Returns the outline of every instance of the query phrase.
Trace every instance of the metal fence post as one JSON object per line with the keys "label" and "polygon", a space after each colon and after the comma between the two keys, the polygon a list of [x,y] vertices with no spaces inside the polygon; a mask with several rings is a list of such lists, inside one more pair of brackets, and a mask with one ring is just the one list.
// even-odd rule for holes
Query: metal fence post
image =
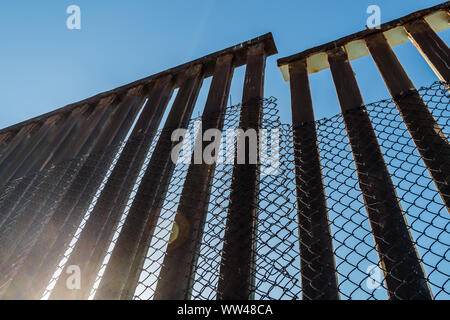
{"label": "metal fence post", "polygon": [[367,46],[394,100],[406,126],[428,170],[447,209],[450,214],[450,145],[441,129],[433,117],[430,111],[420,96],[392,49],[387,42],[384,36],[380,33],[366,39]]}
{"label": "metal fence post", "polygon": [[367,112],[363,109],[364,103],[357,82],[345,51],[341,47],[328,52],[328,57],[341,108],[357,171],[359,183],[373,232],[376,245],[384,274],[387,288],[390,299],[432,299],[432,295],[416,249],[410,235],[404,215],[396,194],[392,181],[384,160],[378,141]]}
{"label": "metal fence post", "polygon": [[30,162],[32,159],[33,153],[37,148],[42,149],[45,145],[40,145],[45,139],[51,130],[54,130],[56,126],[55,122],[57,122],[61,117],[60,115],[56,115],[49,118],[42,124],[37,132],[33,134],[27,142],[23,149],[10,159],[8,161],[2,169],[0,169],[0,188],[4,187],[15,174],[20,167],[30,158]]}
{"label": "metal fence post", "polygon": [[317,142],[317,135],[307,69],[306,59],[289,64],[294,142],[294,149],[296,180],[297,203],[299,230],[299,236],[301,271],[303,300],[338,300],[339,296],[337,278],[330,227],[319,152]]}
{"label": "metal fence post", "polygon": [[0,170],[3,170],[6,165],[8,164],[10,159],[12,158],[22,150],[23,146],[30,137],[31,133],[39,127],[37,123],[34,123],[23,126],[10,142],[4,152],[0,158]]}
{"label": "metal fence post", "polygon": [[[24,251],[20,249],[27,244],[31,238],[35,239],[32,247],[18,273],[11,283],[10,290],[4,297],[27,297],[31,295],[37,298],[42,294],[53,272],[52,267],[59,262],[58,257],[62,255],[68,243],[59,237],[70,240],[79,224],[74,219],[81,219],[79,215],[80,211],[72,212],[80,199],[85,196],[85,189],[79,186],[94,188],[102,181],[111,161],[113,156],[108,148],[118,144],[126,135],[143,101],[142,97],[137,98],[138,93],[131,89],[123,101],[114,112],[112,117],[106,118],[105,124],[95,140],[95,145],[73,181],[61,199],[54,204],[49,203],[40,211],[51,217],[43,226],[43,229],[32,232],[28,231],[24,238],[20,242],[16,251]],[[16,292],[16,288],[30,288],[20,292]],[[35,275],[32,281],[28,280],[31,274]],[[86,201],[82,205],[89,205],[89,200]],[[98,166],[98,162],[103,161],[102,166]]]}
{"label": "metal fence post", "polygon": [[[71,132],[61,144],[58,149],[51,157],[47,165],[49,167],[45,177],[37,177],[20,188],[21,192],[17,197],[14,196],[15,192],[13,192],[11,201],[3,201],[0,208],[0,212],[5,213],[0,222],[2,229],[6,223],[8,228],[0,231],[1,237],[9,240],[0,242],[2,244],[13,243],[14,248],[19,246],[19,241],[27,231],[31,227],[39,229],[48,221],[46,215],[41,216],[40,212],[47,203],[50,191],[46,188],[39,188],[43,184],[52,187],[50,193],[57,192],[66,188],[68,184],[72,181],[79,169],[79,166],[70,162],[64,165],[62,163],[77,157],[82,157],[91,150],[98,134],[103,129],[105,124],[101,121],[107,118],[111,112],[110,103],[114,102],[115,96],[102,99],[90,114],[73,128]],[[10,262],[5,256],[0,265],[2,277],[0,279],[0,296],[9,287],[3,282],[10,281],[17,272],[22,260],[27,252],[22,251],[14,253],[13,248],[7,244],[8,255],[16,258],[15,262]],[[36,191],[26,197],[30,200],[24,200],[25,192],[31,188],[36,188]],[[30,232],[29,236],[33,237]]]}
{"label": "metal fence post", "polygon": [[158,207],[155,203],[158,198],[164,198],[164,193],[161,189],[166,187],[170,180],[175,164],[171,162],[171,154],[173,143],[171,137],[173,130],[187,126],[202,82],[201,65],[197,65],[185,71],[182,85],[167,119],[165,125],[144,176],[110,259],[109,263],[101,282],[95,298],[100,299],[127,299],[134,293],[134,289],[148,248],[146,244],[152,236],[154,224],[158,218]]}
{"label": "metal fence post", "polygon": [[450,82],[450,68],[449,64],[450,58],[450,51],[448,47],[445,43],[428,24],[424,19],[420,19],[405,25],[405,29],[409,33],[411,40],[441,81],[446,82]]}
{"label": "metal fence post", "polygon": [[[50,299],[87,299],[107,250],[115,229],[133,188],[134,184],[145,159],[154,136],[173,91],[172,75],[168,75],[156,81],[148,96],[149,100],[130,136],[126,145],[97,202],[63,271],[51,295]],[[68,275],[65,271],[69,265],[78,265],[83,274],[81,290],[69,290],[66,285]]]}
{"label": "metal fence post", "polygon": [[[207,211],[207,205],[209,201],[209,193],[215,170],[215,163],[211,164],[201,163],[195,163],[194,155],[187,174],[174,223],[179,229],[178,238],[169,243],[155,293],[155,300],[173,299],[178,300],[189,299],[190,293],[203,232],[203,226]],[[222,130],[223,125],[224,113],[233,73],[232,61],[234,57],[230,54],[218,58],[216,64],[210,90],[202,118],[202,131],[198,133],[202,137],[205,132],[210,129]],[[208,143],[199,138],[202,145],[201,154]]]}
{"label": "metal fence post", "polygon": [[[96,127],[100,127],[99,122],[104,117],[108,110],[109,105],[99,105],[93,111],[88,114],[72,128],[64,138],[62,137],[56,150],[42,165],[40,171],[44,170],[46,175],[45,179],[38,175],[29,181],[20,182],[14,189],[7,198],[3,200],[0,206],[0,212],[3,214],[0,218],[0,227],[4,224],[13,212],[17,213],[19,206],[23,206],[27,203],[32,206],[31,213],[27,218],[30,223],[37,214],[46,198],[48,190],[39,189],[33,194],[29,196],[30,201],[24,201],[24,197],[30,189],[36,188],[43,183],[50,185],[57,185],[61,187],[58,183],[65,174],[69,173],[65,180],[69,179],[71,169],[64,166],[63,163],[76,157],[81,157],[91,147],[95,139],[89,138]],[[20,221],[21,227],[24,227],[24,223]]]}
{"label": "metal fence post", "polygon": [[[250,146],[245,142],[245,164],[238,164],[236,155],[236,162],[233,173],[229,207],[223,249],[217,295],[218,300],[238,299],[243,300],[251,299],[253,293],[254,261],[254,235],[257,216],[258,180],[259,182],[258,164],[249,164],[249,159],[255,156],[259,159],[257,155],[250,154],[252,149],[259,149],[258,146]],[[254,129],[258,135],[261,124],[264,93],[264,76],[266,57],[263,42],[248,49],[246,76],[245,77],[240,127],[244,131]],[[238,139],[247,139],[238,135]]]}
{"label": "metal fence post", "polygon": [[83,117],[83,115],[87,110],[89,106],[83,106],[73,110],[65,119],[61,120],[62,123],[58,123],[57,127],[52,127],[52,131],[48,135],[40,147],[36,148],[35,152],[28,158],[30,158],[27,163],[20,167],[15,174],[12,180],[23,177],[28,173],[34,174],[35,173],[40,172],[45,169],[59,149],[62,144],[72,132],[73,130],[79,123]]}

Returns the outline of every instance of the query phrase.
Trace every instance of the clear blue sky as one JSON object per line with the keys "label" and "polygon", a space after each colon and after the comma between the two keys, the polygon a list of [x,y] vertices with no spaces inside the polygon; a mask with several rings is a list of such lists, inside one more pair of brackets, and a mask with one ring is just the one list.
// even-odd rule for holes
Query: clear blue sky
{"label": "clear blue sky", "polygon": [[[5,127],[127,83],[269,32],[273,32],[280,54],[268,59],[266,78],[266,95],[278,97],[283,121],[290,121],[289,86],[284,82],[276,65],[277,59],[364,29],[367,17],[366,8],[371,4],[378,4],[382,10],[382,21],[386,22],[414,11],[441,3],[441,0],[343,0],[263,1],[243,0],[216,1],[212,0],[166,1],[134,0],[130,1],[82,0],[59,1],[2,0],[0,4],[0,35],[2,46],[0,57],[0,95],[1,107],[0,128]],[[311,80],[317,118],[336,114],[339,110],[329,71],[325,71],[313,76]],[[366,57],[353,63],[366,103],[389,96],[370,58]],[[410,43],[395,49],[417,86],[426,85],[437,79]],[[82,30],[67,30],[66,25],[66,8],[72,4],[80,5],[82,12]],[[236,72],[238,79],[232,90],[232,100],[235,104],[241,100],[241,87],[237,81],[242,81],[244,69]],[[450,33],[444,32],[440,35],[448,42]]]}

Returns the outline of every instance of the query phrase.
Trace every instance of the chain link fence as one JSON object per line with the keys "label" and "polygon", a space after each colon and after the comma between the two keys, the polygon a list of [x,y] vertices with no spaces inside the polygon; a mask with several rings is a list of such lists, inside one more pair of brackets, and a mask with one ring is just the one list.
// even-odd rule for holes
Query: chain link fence
{"label": "chain link fence", "polygon": [[[342,114],[315,122],[323,176],[339,295],[341,299],[384,300],[388,298],[383,272],[384,267],[380,262],[356,169]],[[295,149],[292,126],[280,122],[276,98],[265,99],[262,128],[267,130],[269,142],[275,146],[275,133],[279,139],[279,165],[271,174],[260,168],[258,202],[254,204],[257,212],[253,233],[252,300],[302,300],[302,286],[301,265],[310,263],[300,259],[299,229],[294,158]],[[450,217],[424,165],[393,101],[389,99],[364,106],[371,119],[406,221],[408,230],[415,246],[429,286],[435,299],[450,299]],[[35,250],[36,240],[51,217],[55,208],[87,157],[63,163],[48,171],[27,176],[9,185],[1,193],[2,222],[0,228],[1,278],[0,289],[7,288],[27,256]],[[215,168],[200,247],[197,255],[190,294],[193,300],[217,299],[219,278],[233,170],[233,164],[218,163]],[[139,300],[153,300],[169,242],[173,240],[174,222],[189,164],[176,164],[169,184],[151,240],[145,245],[146,256],[133,297]],[[44,299],[49,298],[56,283],[62,272],[126,142],[110,150],[113,162],[92,161],[89,165],[95,168],[93,176],[86,177],[86,183],[94,179],[103,181],[87,205],[80,222],[75,220],[62,222],[63,230],[56,230],[74,235],[65,245],[65,253],[57,257],[59,262],[44,291],[38,294]],[[445,84],[435,83],[429,87],[420,89],[419,93],[442,129],[442,134],[448,139],[450,127],[449,93]],[[160,131],[153,141],[122,215],[113,222],[115,230],[94,285],[90,290],[89,297],[94,298],[97,289],[159,137]],[[224,117],[224,130],[238,128],[241,105],[227,107]],[[196,118],[189,123],[190,133],[194,131]],[[224,144],[223,153],[231,152]]]}

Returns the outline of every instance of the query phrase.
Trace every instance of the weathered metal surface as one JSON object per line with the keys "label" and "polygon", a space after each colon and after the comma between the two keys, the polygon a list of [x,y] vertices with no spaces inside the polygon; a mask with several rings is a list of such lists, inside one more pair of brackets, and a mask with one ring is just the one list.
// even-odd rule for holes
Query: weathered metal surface
{"label": "weathered metal surface", "polygon": [[10,141],[14,135],[14,133],[12,132],[7,132],[1,135],[0,136],[0,158],[1,158],[3,153],[7,147]]}
{"label": "weathered metal surface", "polygon": [[87,299],[109,245],[134,185],[154,136],[173,91],[173,85],[172,76],[168,75],[156,81],[148,95],[149,100],[130,136],[127,143],[98,200],[83,230],[66,266],[75,265],[79,266],[83,276],[81,290],[69,290],[66,285],[68,274],[63,271],[52,293],[51,299]]}
{"label": "weathered metal surface", "polygon": [[364,104],[358,85],[346,53],[342,47],[328,52],[331,69],[354,159],[361,191],[366,207],[383,271],[388,293],[391,299],[411,300],[418,299],[432,299],[431,291],[427,283],[427,279],[409,232],[407,224],[383,156],[374,130],[366,110],[362,108]]}
{"label": "weathered metal surface", "polygon": [[168,117],[153,154],[121,232],[95,297],[97,299],[126,299],[128,295],[133,295],[139,273],[148,248],[147,244],[152,236],[153,229],[158,217],[158,202],[166,196],[164,191],[167,187],[175,165],[171,160],[171,152],[174,144],[171,140],[172,131],[176,129],[186,127],[191,115],[202,82],[201,65],[197,65],[186,71],[183,77],[182,84]]}
{"label": "weathered metal surface", "polygon": [[29,173],[33,174],[44,170],[51,161],[53,157],[67,138],[67,137],[73,133],[73,129],[79,124],[88,108],[88,106],[84,106],[73,110],[71,114],[66,118],[60,121],[57,126],[51,127],[52,130],[36,149],[34,153],[30,156],[28,161],[19,168],[12,179],[18,179],[25,176]]}
{"label": "weathered metal surface", "polygon": [[[34,284],[30,279],[30,275],[38,272],[38,268],[49,248],[48,239],[52,240],[59,232],[58,227],[60,222],[65,220],[67,211],[63,210],[55,211],[57,207],[63,203],[71,203],[72,198],[63,202],[64,196],[71,198],[67,192],[77,179],[82,180],[91,175],[86,170],[93,169],[92,165],[95,161],[94,157],[98,157],[104,149],[108,142],[118,129],[118,125],[124,121],[126,115],[111,108],[109,103],[114,96],[103,100],[79,131],[79,135],[69,142],[64,151],[57,156],[63,159],[73,155],[75,150],[82,161],[76,161],[74,166],[70,161],[64,166],[57,166],[47,175],[45,183],[54,188],[50,191],[46,188],[40,188],[20,214],[20,219],[14,218],[15,227],[11,229],[15,237],[8,237],[11,242],[10,248],[17,248],[13,250],[10,249],[8,253],[13,261],[6,260],[9,265],[15,265],[15,271],[20,267],[24,272],[19,271],[17,276],[13,280],[4,298],[31,298],[39,297],[39,292],[28,290],[15,290],[20,287],[29,288]],[[61,195],[54,199],[48,195]],[[35,248],[39,243],[45,244]],[[54,212],[60,213],[55,217]],[[34,281],[41,281],[35,277]],[[22,262],[17,264],[16,260]],[[16,283],[23,283],[17,286]],[[24,220],[24,216],[29,219]]]}
{"label": "weathered metal surface", "polygon": [[[226,300],[233,299],[244,300],[251,299],[253,292],[254,246],[254,236],[255,228],[259,173],[257,164],[250,164],[250,158],[255,156],[259,159],[257,155],[250,154],[251,150],[249,143],[245,143],[245,164],[235,164],[233,174],[230,198],[222,256],[217,294],[218,300]],[[258,134],[261,124],[263,99],[264,95],[264,76],[266,57],[264,50],[264,44],[259,44],[249,49],[243,94],[240,127],[244,131],[254,129]],[[245,138],[238,135],[238,139]]]}
{"label": "weathered metal surface", "polygon": [[[187,174],[174,223],[179,231],[179,236],[169,244],[155,293],[155,300],[180,300],[189,299],[193,279],[203,233],[204,222],[208,207],[211,185],[214,175],[215,163],[211,164],[204,163],[203,157],[199,164],[193,156],[191,164]],[[233,55],[226,55],[218,58],[213,77],[208,97],[202,117],[202,131],[198,133],[202,137],[207,130],[214,129],[222,130],[223,126],[224,113],[233,73],[232,63]],[[201,156],[204,150],[209,143],[200,139],[198,143],[202,143]]]}
{"label": "weathered metal surface", "polygon": [[37,298],[43,293],[53,273],[71,240],[101,183],[104,179],[108,169],[112,162],[117,152],[119,144],[126,136],[145,99],[141,92],[142,86],[130,91],[121,103],[117,106],[113,116],[109,119],[108,124],[101,133],[95,146],[66,193],[57,205],[51,218],[40,234],[36,244],[32,249],[24,264],[26,266],[33,266],[34,280],[30,285],[31,291]]}
{"label": "weathered metal surface", "polygon": [[0,188],[6,185],[15,174],[19,168],[23,165],[28,161],[32,161],[33,157],[33,153],[36,149],[40,150],[44,146],[40,144],[45,141],[46,136],[49,135],[50,131],[56,127],[55,123],[61,117],[57,115],[47,119],[40,127],[38,131],[33,134],[23,147],[21,151],[17,153],[12,157],[10,157],[2,168],[0,168]]}
{"label": "weathered metal surface", "polygon": [[450,68],[449,64],[450,58],[450,51],[448,47],[424,19],[419,19],[405,25],[405,29],[409,34],[413,43],[425,59],[441,81],[446,82],[450,82]]}
{"label": "weathered metal surface", "polygon": [[[93,112],[86,116],[74,126],[67,136],[63,139],[59,140],[59,145],[54,153],[50,155],[42,165],[39,171],[48,170],[47,176],[43,182],[49,185],[61,186],[60,182],[69,179],[71,175],[66,176],[65,173],[72,170],[61,166],[63,162],[81,156],[87,152],[95,140],[89,138],[96,127],[100,127],[99,122],[104,117],[109,109],[109,104],[103,104],[104,101],[112,101],[112,99],[105,98],[96,108]],[[29,183],[24,182],[17,185],[13,186],[13,190],[9,192],[7,200],[2,202],[0,209],[1,216],[0,221],[0,226],[2,226],[14,211],[18,212],[17,206],[22,204],[24,195],[30,188],[37,187],[36,182],[37,177],[42,179],[38,173]],[[37,214],[41,205],[44,205],[43,201],[47,197],[48,190],[42,189],[36,193],[31,195],[30,205],[33,209],[30,210],[30,215],[26,218],[29,224]],[[20,232],[15,229],[15,233]],[[21,220],[18,225],[22,224]]]}
{"label": "weathered metal surface", "polygon": [[428,170],[447,209],[450,214],[450,145],[440,127],[418,93],[414,85],[403,68],[392,49],[388,44],[382,34],[379,34],[366,39],[367,44],[373,58],[394,100],[406,126]]}
{"label": "weathered metal surface", "polygon": [[298,218],[300,255],[302,282],[302,292],[304,300],[339,300],[339,295],[335,262],[330,228],[319,152],[317,142],[317,135],[307,69],[306,60],[301,60],[290,65],[290,71],[291,101],[295,152],[294,157],[295,163]]}
{"label": "weathered metal surface", "polygon": [[34,132],[40,125],[36,123],[34,123],[23,126],[18,133],[17,133],[4,151],[0,159],[0,170],[2,170],[7,166],[11,159],[21,151],[26,142]]}
{"label": "weathered metal surface", "polygon": [[[22,248],[31,246],[33,235],[47,223],[50,215],[40,213],[44,207],[51,208],[53,203],[48,203],[49,194],[53,194],[65,189],[75,177],[80,167],[69,162],[68,165],[61,165],[62,163],[76,157],[81,157],[91,150],[96,140],[95,138],[105,125],[101,120],[109,116],[111,111],[110,104],[114,101],[115,96],[102,99],[98,105],[79,122],[75,126],[48,162],[49,167],[44,179],[37,174],[29,183],[19,184],[9,197],[8,201],[3,201],[0,210],[2,214],[0,222],[0,235],[3,239],[2,244],[9,243],[6,247],[7,251],[0,266],[0,282],[1,286],[0,295],[8,288],[8,283],[16,273],[27,252],[23,249],[15,251],[16,247]],[[23,198],[29,188],[34,188],[37,190],[26,197],[30,199],[25,202]],[[23,243],[18,243],[26,233],[29,239]],[[47,188],[39,188],[41,184],[51,186],[51,191]],[[12,257],[12,261],[6,257]]]}

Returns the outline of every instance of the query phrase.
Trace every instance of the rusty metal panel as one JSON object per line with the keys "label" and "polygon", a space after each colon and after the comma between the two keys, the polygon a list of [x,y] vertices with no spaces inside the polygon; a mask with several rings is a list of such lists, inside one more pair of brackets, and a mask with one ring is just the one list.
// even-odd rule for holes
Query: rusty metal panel
{"label": "rusty metal panel", "polygon": [[18,169],[28,161],[32,161],[35,150],[44,147],[40,144],[43,142],[45,143],[45,139],[52,129],[56,127],[55,123],[60,119],[61,115],[57,115],[47,119],[40,127],[38,131],[28,140],[26,144],[21,151],[15,154],[15,156],[8,159],[3,168],[0,168],[0,188],[6,185],[13,176],[14,176]]}
{"label": "rusty metal panel", "polygon": [[[64,121],[55,132],[51,133],[48,140],[42,148],[36,148],[36,154],[31,156],[31,160],[19,169],[13,179],[17,179],[17,181],[13,181],[9,187],[12,189],[7,199],[3,199],[2,203],[0,206],[0,212],[5,213],[2,220],[0,220],[0,226],[2,225],[16,207],[18,205],[22,202],[22,198],[30,188],[36,187],[37,182],[41,177],[41,173],[47,166],[47,164],[51,163],[53,157],[65,140],[70,134],[75,135],[76,133],[74,128],[79,124],[89,106],[85,106],[73,110],[70,116],[66,119]],[[22,177],[26,178],[22,180],[18,179]],[[30,171],[26,177],[24,176]],[[14,233],[18,233],[16,229]],[[28,216],[29,220],[32,217]]]}
{"label": "rusty metal panel", "polygon": [[303,300],[339,300],[338,283],[330,228],[319,152],[317,142],[317,135],[307,69],[306,61],[302,60],[289,65],[291,93],[291,101],[294,141],[294,155],[296,175],[297,206],[298,214],[300,255],[303,296]]}
{"label": "rusty metal panel", "polygon": [[338,48],[328,53],[329,61],[341,108],[357,171],[359,183],[372,229],[377,249],[385,277],[388,293],[391,300],[433,299],[419,256],[410,235],[407,224],[383,156],[372,124],[366,111],[363,107],[364,103],[352,68],[345,52],[342,48]]}
{"label": "rusty metal panel", "polygon": [[79,123],[89,106],[85,106],[73,110],[68,117],[61,120],[56,126],[52,126],[50,131],[42,142],[40,146],[36,148],[35,152],[30,156],[28,161],[19,168],[12,179],[18,179],[25,176],[29,173],[33,174],[33,173],[42,171],[51,160],[53,156],[58,150],[60,146],[72,131],[75,126]]}
{"label": "rusty metal panel", "polygon": [[[257,211],[256,213],[259,174],[257,164],[250,164],[249,158],[255,155],[250,155],[250,146],[245,142],[245,164],[235,164],[234,168],[228,213],[220,271],[217,296],[218,300],[226,300],[233,299],[246,300],[252,297],[254,258],[254,236]],[[264,49],[264,44],[259,44],[249,48],[243,95],[240,128],[245,131],[252,129],[259,133],[261,122],[264,93],[264,80],[266,57],[266,53]]]}
{"label": "rusty metal panel", "polygon": [[449,64],[450,58],[450,51],[448,47],[436,33],[428,24],[425,20],[420,19],[405,25],[405,29],[409,34],[413,43],[425,59],[441,81],[450,82],[450,68]]}
{"label": "rusty metal panel", "polygon": [[8,145],[0,159],[0,170],[4,171],[2,170],[7,166],[11,159],[19,153],[23,148],[27,141],[34,132],[39,126],[38,124],[34,123],[23,126]]}
{"label": "rusty metal panel", "polygon": [[[36,177],[21,187],[18,197],[13,191],[10,201],[3,201],[1,211],[6,214],[1,221],[2,228],[0,232],[1,238],[11,244],[2,247],[8,248],[8,252],[3,252],[4,259],[1,265],[1,276],[0,280],[1,286],[0,295],[2,296],[8,288],[10,281],[17,272],[28,252],[27,248],[38,239],[34,236],[47,223],[50,216],[47,212],[51,210],[53,203],[48,201],[49,194],[56,194],[60,190],[65,190],[73,179],[80,168],[78,164],[70,161],[65,165],[60,165],[65,161],[81,156],[90,150],[95,140],[92,135],[96,136],[103,128],[105,123],[100,120],[107,118],[111,112],[110,103],[114,102],[115,96],[101,100],[91,113],[86,115],[84,119],[73,128],[71,132],[61,144],[49,162],[45,177]],[[25,194],[28,188],[35,188],[36,192],[29,195]],[[42,184],[46,184],[51,188],[38,188]],[[13,293],[14,287],[10,290],[13,297],[19,297]],[[26,201],[24,197],[31,198]],[[26,240],[21,240],[25,236]]]}
{"label": "rusty metal panel", "polygon": [[[76,134],[62,144],[52,161],[57,165],[53,166],[41,182],[51,187],[50,193],[48,188],[38,188],[36,193],[31,195],[31,200],[27,202],[24,208],[16,209],[20,201],[14,203],[14,208],[10,210],[8,215],[15,214],[9,218],[10,224],[4,224],[8,231],[0,232],[1,235],[7,239],[9,244],[2,267],[15,266],[12,270],[8,272],[8,278],[12,279],[11,274],[15,274],[23,261],[27,256],[32,244],[37,241],[37,236],[42,230],[52,216],[55,206],[59,200],[50,199],[49,194],[60,194],[60,198],[74,180],[86,159],[86,155],[93,149],[94,145],[98,140],[100,133],[104,131],[108,122],[107,120],[112,112],[111,104],[115,99],[115,95],[101,100],[86,120],[81,123],[80,127],[76,129]],[[13,284],[9,292],[4,297],[20,297],[22,294],[29,295],[33,294],[29,291],[14,292],[17,287]],[[31,284],[30,278],[23,273],[21,281],[27,284]],[[73,162],[68,160],[73,159],[77,157],[83,161]],[[6,254],[11,257],[12,261],[6,260]],[[67,165],[61,165],[65,160]],[[23,249],[28,247],[28,251]],[[5,291],[8,286],[4,286]]]}
{"label": "rusty metal panel", "polygon": [[152,236],[154,225],[158,217],[157,208],[157,203],[165,197],[163,188],[167,187],[175,165],[171,160],[171,152],[174,144],[171,140],[172,131],[186,126],[191,116],[202,81],[202,65],[197,65],[187,70],[183,76],[182,85],[167,119],[159,140],[142,181],[115,247],[95,298],[100,299],[126,299],[125,295],[134,293],[133,283],[136,281],[147,250],[147,243]]}
{"label": "rusty metal panel", "polygon": [[51,298],[60,299],[87,299],[109,245],[115,229],[129,197],[131,193],[139,171],[142,166],[162,116],[173,91],[172,75],[168,75],[156,81],[148,96],[149,101],[145,107],[115,167],[92,212],[69,259],[67,266],[78,265],[82,271],[83,277],[83,287],[79,290],[68,290],[65,284],[68,275],[63,272],[52,292]]}
{"label": "rusty metal panel", "polygon": [[117,151],[117,146],[124,139],[145,99],[141,92],[142,86],[130,90],[125,98],[116,108],[112,117],[108,118],[108,124],[101,133],[93,149],[71,185],[65,195],[57,205],[51,218],[41,233],[35,245],[24,263],[25,267],[33,265],[34,281],[29,286],[36,297],[41,296],[66,248],[73,236],[90,203],[92,198],[103,180],[108,169]]}
{"label": "rusty metal panel", "polygon": [[[206,216],[211,184],[214,176],[215,164],[200,163],[196,163],[193,155],[192,162],[188,170],[174,223],[178,228],[180,236],[169,243],[155,293],[155,300],[180,300],[189,299],[190,292],[194,275],[194,269],[197,262],[202,236],[204,220]],[[223,124],[224,112],[233,74],[232,61],[233,55],[226,55],[218,58],[213,77],[208,97],[202,117],[202,131],[198,133],[202,137],[205,132],[210,129],[222,130]],[[208,144],[200,140],[202,144],[201,155]]]}
{"label": "rusty metal panel", "polygon": [[376,64],[384,80],[391,95],[394,99],[406,126],[428,170],[447,209],[450,214],[450,145],[442,131],[427,106],[423,101],[412,82],[391,48],[382,34],[378,34],[366,39],[367,45]]}
{"label": "rusty metal panel", "polygon": [[[76,169],[71,166],[67,168],[61,165],[64,161],[68,161],[74,158],[82,156],[86,151],[93,144],[94,140],[89,138],[92,132],[97,132],[93,129],[100,126],[99,121],[109,112],[109,104],[114,100],[110,98],[106,98],[89,114],[83,115],[83,119],[75,124],[64,139],[59,140],[59,145],[53,153],[42,165],[39,171],[48,170],[47,175],[41,182],[61,188],[64,183],[69,181],[75,175],[71,172]],[[25,193],[31,188],[36,187],[38,175],[28,183],[25,182],[13,187],[14,189],[9,196],[7,200],[3,201],[0,207],[2,214],[0,222],[1,227],[13,212],[18,212],[18,207],[22,202]],[[42,189],[35,194],[30,195],[31,199],[29,204],[32,208],[27,218],[28,221],[32,221],[44,204],[48,190]]]}
{"label": "rusty metal panel", "polygon": [[10,140],[13,138],[14,134],[13,132],[7,132],[0,135],[0,158],[1,158],[3,153],[9,144]]}

